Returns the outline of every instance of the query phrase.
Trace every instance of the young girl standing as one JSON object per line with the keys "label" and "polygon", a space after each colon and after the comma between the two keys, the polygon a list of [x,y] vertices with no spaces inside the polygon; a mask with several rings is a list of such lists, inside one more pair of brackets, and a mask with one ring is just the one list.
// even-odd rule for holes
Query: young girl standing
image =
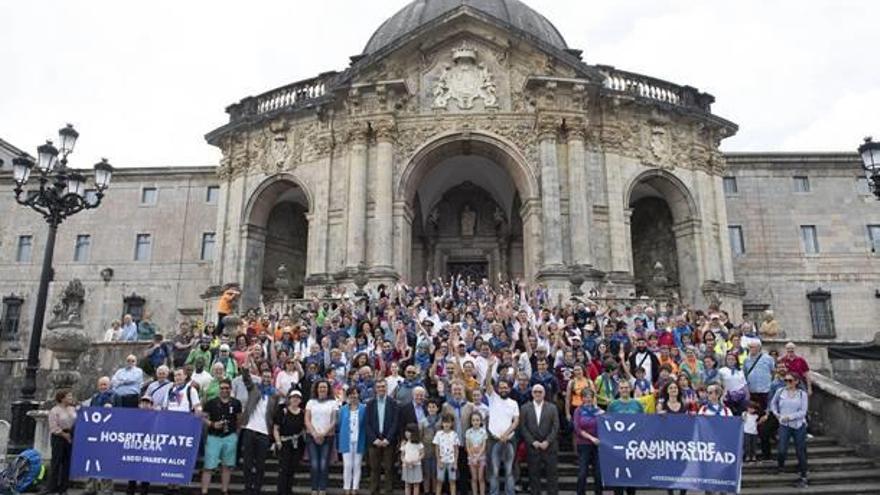
{"label": "young girl standing", "polygon": [[404,433],[405,439],[400,448],[401,453],[402,475],[402,479],[405,485],[405,495],[419,495],[420,491],[420,486],[423,480],[422,469],[421,463],[424,456],[424,448],[419,436],[419,427],[415,424],[407,425]]}
{"label": "young girl standing", "polygon": [[468,463],[471,474],[471,491],[473,495],[485,495],[486,488],[485,483],[486,452],[487,448],[487,433],[483,425],[483,418],[480,412],[476,411],[471,415],[470,422],[471,426],[466,432],[466,445],[468,456]]}

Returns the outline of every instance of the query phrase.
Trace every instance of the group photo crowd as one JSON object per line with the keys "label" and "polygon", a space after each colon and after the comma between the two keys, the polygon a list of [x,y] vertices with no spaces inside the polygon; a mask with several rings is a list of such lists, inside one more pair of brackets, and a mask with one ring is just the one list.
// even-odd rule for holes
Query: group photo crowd
{"label": "group photo crowd", "polygon": [[[636,487],[604,487],[600,470],[599,429],[604,413],[741,417],[743,432],[742,463],[769,462],[784,470],[789,445],[795,449],[800,487],[807,487],[807,409],[812,390],[808,364],[791,342],[778,349],[767,349],[762,340],[784,336],[770,311],[760,323],[714,305],[698,308],[644,299],[623,303],[609,297],[559,299],[544,286],[453,277],[416,287],[404,284],[380,285],[355,294],[338,288],[331,298],[304,300],[283,313],[271,309],[241,307],[239,287],[226,286],[213,316],[205,321],[183,321],[174,329],[160,328],[146,316],[137,322],[128,314],[108,328],[105,341],[148,341],[146,352],[130,355],[115,369],[102,370],[92,397],[75,397],[71,391],[59,391],[49,415],[52,455],[46,494],[70,491],[70,464],[77,407],[142,408],[196,416],[203,424],[200,483],[156,487],[140,481],[129,481],[126,493],[184,492],[207,494],[218,486],[228,494],[235,470],[241,470],[245,494],[307,492],[318,495],[340,490],[338,478],[330,478],[331,466],[342,466],[342,493],[437,495],[558,494],[560,451],[574,452],[564,462],[577,462],[577,494],[637,494]],[[85,493],[113,493],[114,480],[88,479]],[[279,470],[270,487],[265,481],[267,469]]]}

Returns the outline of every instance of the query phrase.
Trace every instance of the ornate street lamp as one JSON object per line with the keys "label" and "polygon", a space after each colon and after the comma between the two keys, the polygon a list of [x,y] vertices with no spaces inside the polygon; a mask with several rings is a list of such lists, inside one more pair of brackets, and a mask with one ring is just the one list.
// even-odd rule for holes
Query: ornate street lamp
{"label": "ornate street lamp", "polygon": [[857,149],[860,155],[863,163],[863,167],[870,187],[875,196],[880,200],[880,142],[873,142],[871,137],[866,137],[863,144]]}
{"label": "ornate street lamp", "polygon": [[[49,285],[54,276],[52,264],[57,227],[67,218],[85,209],[92,209],[99,206],[112,177],[113,169],[106,159],[94,165],[95,201],[87,201],[85,191],[86,177],[78,171],[68,168],[68,156],[72,153],[79,133],[69,124],[59,131],[59,149],[50,140],[37,148],[37,160],[35,164],[26,154],[13,159],[13,176],[16,201],[40,213],[49,225],[29,345],[25,377],[20,399],[13,403],[13,420],[10,433],[10,451],[27,447],[33,443],[34,421],[26,414],[40,405],[39,401],[35,401],[36,385],[43,326]],[[36,187],[25,192],[24,185],[36,180]]]}

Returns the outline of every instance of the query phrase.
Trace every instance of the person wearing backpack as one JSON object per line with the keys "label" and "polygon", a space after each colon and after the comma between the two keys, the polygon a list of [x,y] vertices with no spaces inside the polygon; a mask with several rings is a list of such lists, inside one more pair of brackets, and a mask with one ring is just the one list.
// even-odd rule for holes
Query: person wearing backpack
{"label": "person wearing backpack", "polygon": [[160,409],[168,411],[194,413],[201,413],[201,405],[198,392],[193,386],[191,382],[187,380],[187,374],[183,368],[179,368],[174,371],[174,381],[167,394],[165,394],[164,401],[160,405]]}

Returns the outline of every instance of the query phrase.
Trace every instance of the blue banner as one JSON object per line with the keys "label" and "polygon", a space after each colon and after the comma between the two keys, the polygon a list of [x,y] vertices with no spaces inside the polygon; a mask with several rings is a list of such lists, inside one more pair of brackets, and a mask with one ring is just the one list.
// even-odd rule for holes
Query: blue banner
{"label": "blue banner", "polygon": [[602,479],[605,486],[703,490],[719,492],[740,492],[743,438],[743,420],[738,417],[715,417],[680,415],[643,415],[609,414],[601,417],[599,425],[599,454]]}
{"label": "blue banner", "polygon": [[82,477],[182,484],[191,481],[198,453],[202,427],[200,419],[191,414],[179,412],[156,411],[144,409],[87,407],[79,409],[75,425],[70,477]]}

